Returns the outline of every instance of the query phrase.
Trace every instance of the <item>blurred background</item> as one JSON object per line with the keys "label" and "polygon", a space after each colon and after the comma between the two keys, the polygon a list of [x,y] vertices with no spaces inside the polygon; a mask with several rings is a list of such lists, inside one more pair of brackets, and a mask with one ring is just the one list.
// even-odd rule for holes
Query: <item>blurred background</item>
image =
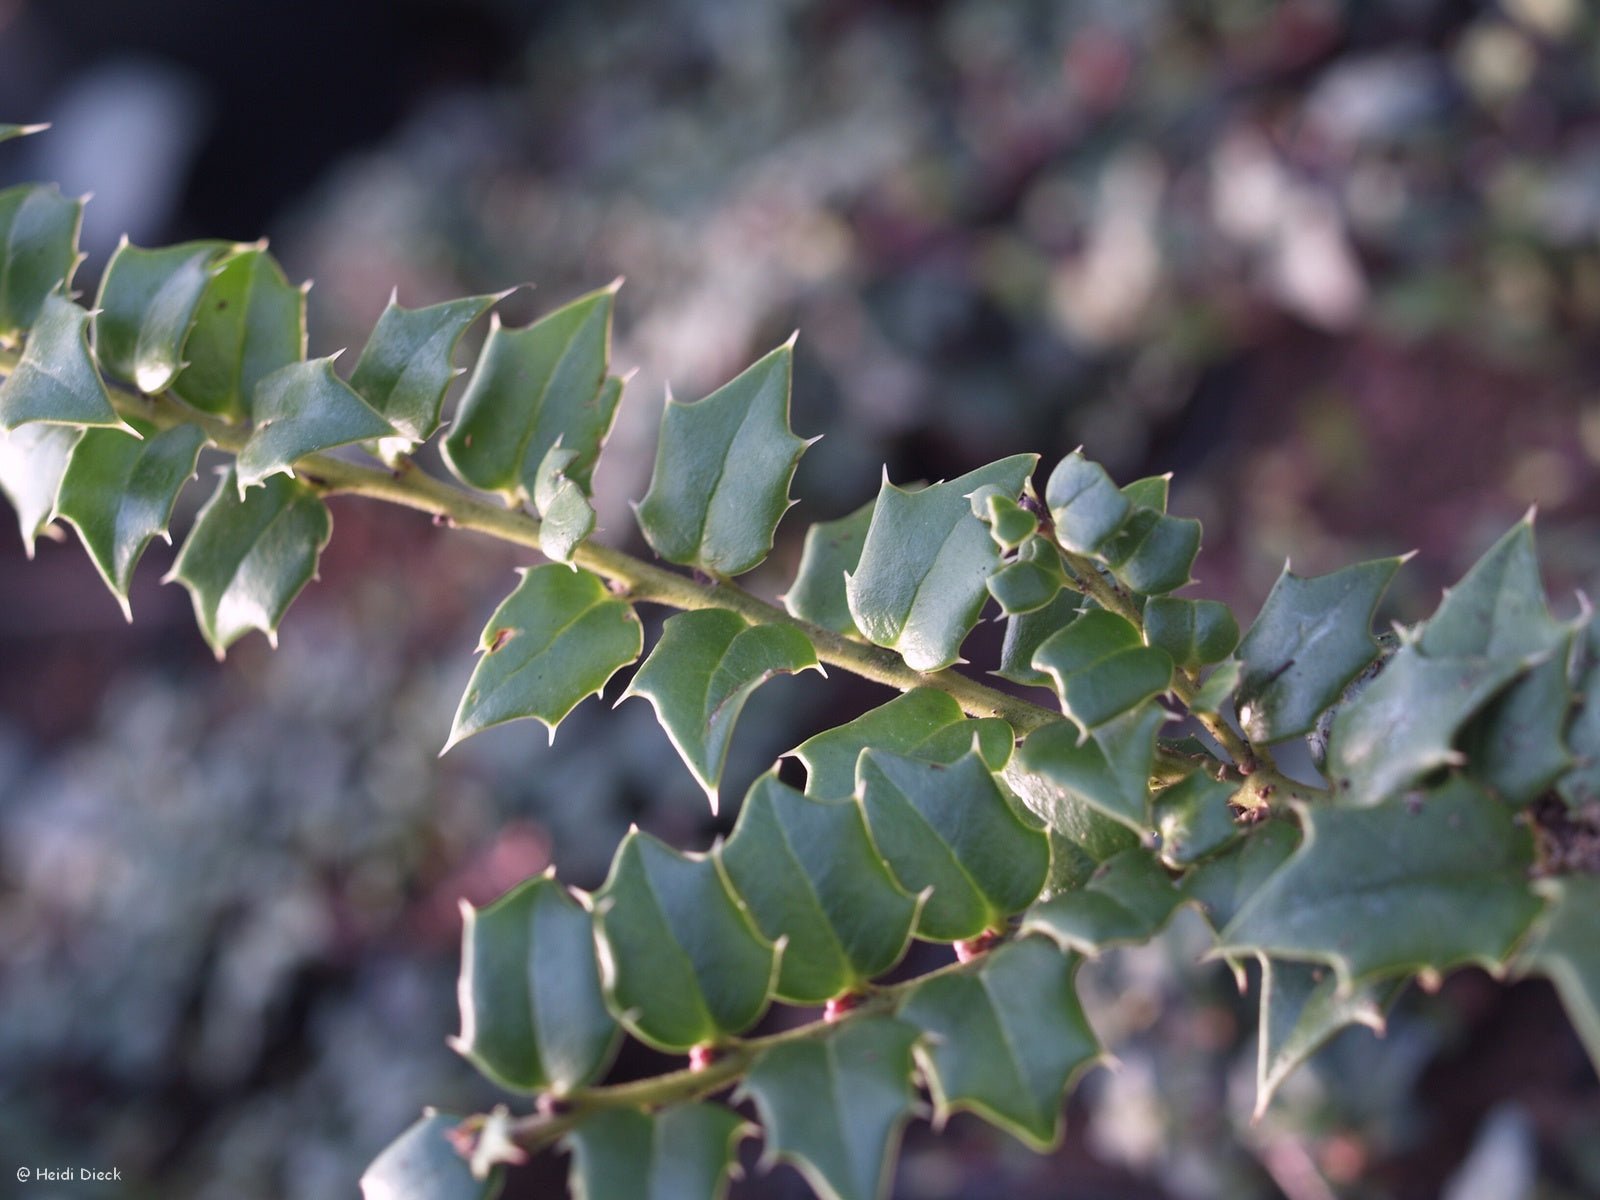
{"label": "blurred background", "polygon": [[[1600,16],[1580,0],[922,0],[547,0],[0,0],[0,120],[54,122],[51,133],[0,149],[0,184],[37,177],[90,193],[79,287],[90,290],[117,238],[268,237],[294,279],[311,278],[312,353],[359,347],[394,286],[408,306],[531,282],[502,306],[514,324],[622,274],[614,363],[638,369],[598,478],[603,538],[639,549],[625,502],[644,493],[664,386],[697,398],[799,328],[793,425],[824,438],[805,458],[776,554],[745,583],[770,597],[788,581],[807,522],[839,516],[873,495],[884,463],[896,481],[948,477],[1019,450],[1054,461],[1081,443],[1122,479],[1175,470],[1173,509],[1205,520],[1199,591],[1254,611],[1288,555],[1302,574],[1416,548],[1385,615],[1410,620],[1532,503],[1558,612],[1600,573]],[[436,761],[481,627],[523,561],[503,547],[357,501],[335,500],[335,539],[273,652],[253,637],[214,664],[158,544],[139,573],[128,627],[78,546],[45,542],[31,564],[8,527],[0,539],[0,1159],[119,1167],[122,1196],[238,1200],[352,1197],[361,1167],[425,1105],[478,1110],[502,1098],[451,1053],[460,896],[482,903],[554,860],[569,883],[594,887],[630,821],[697,849],[720,830],[644,704],[581,707],[551,749],[531,722],[483,735]],[[909,1198],[1562,1198],[1600,1195],[1600,1086],[1547,985],[1504,987],[1473,971],[1400,1003],[1385,1039],[1347,1032],[1252,1127],[1253,1016],[1221,968],[1195,966],[1207,936],[1189,913],[1152,947],[1111,955],[1084,974],[1092,1020],[1122,1064],[1079,1087],[1064,1149],[1039,1158],[973,1119],[911,1129],[894,1194]],[[725,796],[811,732],[886,698],[867,685],[807,676],[762,688],[739,728]],[[514,1179],[509,1197],[561,1194],[555,1159]],[[738,1197],[803,1195],[786,1167],[736,1187]],[[999,638],[988,625],[968,651],[979,662]],[[26,1193],[105,1197],[103,1184]],[[619,1072],[660,1068],[633,1052]]]}

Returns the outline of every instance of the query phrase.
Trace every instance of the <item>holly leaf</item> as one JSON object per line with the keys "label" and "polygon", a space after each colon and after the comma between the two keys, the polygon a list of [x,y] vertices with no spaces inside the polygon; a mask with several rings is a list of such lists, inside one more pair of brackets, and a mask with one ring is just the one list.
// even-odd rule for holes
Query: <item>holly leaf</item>
{"label": "holly leaf", "polygon": [[725,1195],[734,1166],[734,1152],[739,1142],[752,1131],[751,1126],[735,1113],[717,1104],[697,1103],[669,1107],[650,1114],[636,1109],[604,1109],[585,1117],[562,1141],[572,1156],[571,1200],[716,1200]]}
{"label": "holly leaf", "polygon": [[1335,715],[1329,742],[1325,771],[1341,799],[1357,804],[1375,804],[1395,794],[1434,769],[1463,763],[1463,754],[1453,746],[1457,735],[1467,721],[1526,667],[1519,659],[1429,659],[1414,646],[1405,646],[1388,660],[1378,677]]}
{"label": "holly leaf", "polygon": [[1240,839],[1222,852],[1195,865],[1184,875],[1181,886],[1184,900],[1193,903],[1218,934],[1230,925],[1246,904],[1283,865],[1300,843],[1300,832],[1291,821],[1280,818],[1270,818],[1247,829]]}
{"label": "holly leaf", "polygon": [[352,443],[395,436],[397,431],[333,371],[333,357],[286,365],[266,377],[257,386],[253,402],[254,426],[249,439],[236,458],[240,490],[248,489],[277,474],[293,474],[294,463],[305,456]]}
{"label": "holly leaf", "polygon": [[[570,562],[577,546],[592,533],[596,523],[594,508],[578,483],[567,473],[577,458],[577,452],[563,447],[558,439],[541,464],[535,481],[534,502],[540,516],[540,549],[550,558],[559,562]],[[608,384],[620,385],[620,381],[610,380]]]}
{"label": "holly leaf", "polygon": [[1074,1079],[1098,1060],[1101,1051],[1073,988],[1078,958],[1060,953],[1041,938],[1024,938],[986,953],[977,970],[968,974],[935,976],[916,987],[899,1012],[901,1019],[921,1029],[925,1036],[913,1050],[933,1095],[938,1125],[959,1109],[973,1111],[1042,1152],[1058,1146],[1064,1131],[1063,1097]]}
{"label": "holly leaf", "polygon": [[539,465],[557,440],[578,454],[566,471],[588,493],[594,466],[614,420],[621,388],[606,387],[614,296],[620,282],[577,299],[524,329],[506,330],[495,317],[442,449],[447,463],[461,480],[473,487],[502,494],[515,504],[532,494]]}
{"label": "holly leaf", "polygon": [[367,1168],[359,1181],[364,1200],[493,1200],[502,1191],[502,1173],[496,1169],[486,1180],[475,1179],[467,1160],[460,1155],[449,1136],[462,1121],[462,1117],[430,1111],[395,1140]]}
{"label": "holly leaf", "polygon": [[1033,656],[1043,642],[1078,616],[1083,602],[1080,593],[1063,589],[1043,608],[1007,619],[999,666],[994,675],[1025,686],[1050,687],[1050,676],[1032,666]]}
{"label": "holly leaf", "polygon": [[234,247],[222,241],[194,241],[157,249],[138,248],[124,239],[106,266],[95,306],[94,337],[95,353],[106,372],[134,384],[142,393],[155,394],[165,390],[184,368],[184,348],[197,319],[201,301],[210,283],[214,265]]}
{"label": "holly leaf", "polygon": [[974,513],[989,525],[991,536],[1001,550],[1007,552],[1017,551],[1033,539],[1038,529],[1038,519],[1035,513],[1023,507],[1015,498],[996,489],[983,494],[981,505],[977,503],[978,493],[974,493]]}
{"label": "holly leaf", "polygon": [[1174,518],[1152,508],[1136,508],[1115,533],[1100,548],[1099,555],[1110,567],[1116,578],[1132,591],[1141,595],[1156,596],[1179,589],[1190,583],[1192,566],[1199,549],[1202,532],[1200,522],[1191,518]]}
{"label": "holly leaf", "polygon": [[[0,190],[0,337],[24,332],[33,326],[48,295],[65,292],[80,259],[77,245],[84,203],[63,197],[55,185],[23,184]],[[14,126],[0,126],[0,130],[22,128]]]}
{"label": "holly leaf", "polygon": [[1447,590],[1439,607],[1423,628],[1419,644],[1422,653],[1433,658],[1509,658],[1525,661],[1551,653],[1570,633],[1550,615],[1540,579],[1531,515],[1516,525],[1482,556],[1457,585]]}
{"label": "holly leaf", "polygon": [[1514,965],[1518,977],[1539,974],[1551,980],[1595,1067],[1600,1072],[1600,875],[1572,874],[1538,880],[1533,886],[1549,903],[1530,940]]}
{"label": "holly leaf", "polygon": [[1126,484],[1121,489],[1124,494],[1136,508],[1148,508],[1164,514],[1168,506],[1171,472],[1160,475],[1145,477]]}
{"label": "holly leaf", "polygon": [[986,581],[987,588],[1006,615],[1015,616],[1037,611],[1049,605],[1066,584],[1067,578],[1058,550],[1044,538],[1033,538],[1025,545],[1015,561],[1005,564]]}
{"label": "holly leaf", "polygon": [[1181,669],[1192,670],[1227,659],[1238,645],[1240,636],[1237,623],[1230,609],[1219,601],[1177,599],[1157,595],[1151,598],[1144,608],[1144,632],[1149,645],[1163,649]]}
{"label": "holly leaf", "polygon": [[1081,729],[1084,738],[1113,719],[1134,710],[1170,688],[1174,671],[1173,661],[1164,650],[1143,644],[1139,631],[1127,620],[1104,609],[1088,612],[1048,638],[1035,652],[1032,666],[1048,674],[1062,703],[1063,713]]}
{"label": "holly leaf", "polygon": [[912,1083],[912,1049],[919,1032],[906,1023],[887,1017],[871,1017],[851,1022],[826,1038],[780,1043],[764,1051],[742,1085],[739,1096],[753,1099],[767,1135],[766,1162],[781,1158],[793,1163],[822,1200],[872,1200],[887,1194],[901,1133],[918,1097]]}
{"label": "holly leaf", "polygon": [[710,855],[683,855],[635,828],[620,844],[606,882],[593,898],[603,984],[610,1008],[632,1034],[660,1050],[681,1052],[743,1032],[764,1013],[777,973],[779,948],[762,938]]}
{"label": "holly leaf", "polygon": [[777,998],[790,1003],[814,1005],[858,989],[894,966],[904,954],[917,919],[920,901],[900,888],[872,843],[861,807],[852,800],[818,800],[789,788],[770,773],[757,780],[747,794],[732,836],[717,852],[724,871],[765,937],[773,941],[786,939],[776,991]]}
{"label": "holly leaf", "polygon": [[232,469],[221,475],[217,489],[200,512],[166,581],[177,581],[190,592],[200,630],[220,660],[232,643],[252,629],[261,630],[275,647],[277,625],[292,601],[315,575],[318,558],[331,536],[332,522],[326,506],[314,492],[290,479],[277,478],[241,497]]}
{"label": "holly leaf", "polygon": [[1044,885],[1049,868],[1049,847],[1045,834],[1025,824],[1011,808],[986,763],[975,750],[950,764],[933,763],[871,748],[860,754],[857,785],[874,843],[901,886],[913,894],[932,889],[918,919],[917,935],[927,940],[951,942],[1003,927],[1005,918],[1029,905]]}
{"label": "holly leaf", "polygon": [[977,622],[987,595],[986,581],[999,565],[999,551],[983,522],[973,515],[967,496],[982,487],[994,487],[1009,495],[1020,494],[1037,460],[1035,455],[1017,455],[991,464],[950,481],[934,484],[915,492],[902,491],[884,479],[857,569],[847,579],[847,595],[854,622],[869,641],[898,651],[909,666],[918,671],[937,671],[956,661],[962,641]]}
{"label": "holly leaf", "polygon": [[1469,723],[1458,740],[1469,775],[1508,804],[1526,805],[1545,793],[1575,762],[1565,742],[1565,729],[1574,698],[1568,679],[1571,634],[1566,634],[1562,645],[1545,661],[1514,682]]}
{"label": "holly leaf", "polygon": [[1057,721],[1036,731],[1027,738],[1018,754],[1018,767],[1038,779],[1040,807],[1034,808],[1050,825],[1056,826],[1054,797],[1080,799],[1141,834],[1149,828],[1148,804],[1149,780],[1154,758],[1156,734],[1169,717],[1158,705],[1150,704],[1130,711],[1100,727],[1086,740],[1072,724]]}
{"label": "holly leaf", "polygon": [[1033,907],[1023,916],[1022,933],[1042,933],[1063,948],[1092,956],[1112,945],[1141,944],[1151,939],[1163,927],[1183,897],[1177,887],[1150,852],[1141,847],[1124,851],[1104,862],[1081,888],[1063,893]]}
{"label": "holly leaf", "polygon": [[1068,551],[1092,556],[1117,532],[1133,511],[1133,502],[1119,489],[1100,465],[1089,460],[1075,450],[1054,469],[1046,484],[1045,501],[1054,524],[1056,540]]}
{"label": "holly leaf", "polygon": [[814,647],[797,627],[781,624],[750,625],[741,615],[726,609],[705,609],[677,614],[666,621],[660,639],[623,694],[622,699],[637,696],[648,700],[676,750],[707,793],[714,813],[718,806],[718,789],[734,726],[750,694],[774,675],[821,669]]}
{"label": "holly leaf", "polygon": [[479,660],[456,712],[451,734],[440,754],[477,732],[513,720],[530,717],[544,723],[552,739],[561,720],[588,695],[600,693],[614,672],[638,659],[643,643],[642,628],[630,604],[610,594],[603,580],[590,573],[551,563],[524,570],[519,585],[494,612],[481,635]]}
{"label": "holly leaf", "polygon": [[930,687],[917,687],[843,725],[813,736],[791,752],[807,769],[806,794],[835,798],[853,793],[857,764],[861,751],[869,747],[931,762],[954,763],[973,749],[975,740],[981,757],[992,772],[1003,768],[1010,757],[1015,736],[1010,725],[1000,718],[969,719],[957,701],[949,693]]}
{"label": "holly leaf", "polygon": [[669,561],[695,567],[717,577],[737,576],[759,564],[772,549],[776,527],[791,503],[788,491],[797,463],[809,442],[795,435],[788,424],[793,340],[757,361],[742,374],[698,402],[683,403],[667,398],[650,488],[635,510],[639,527],[656,554]]}
{"label": "holly leaf", "polygon": [[1355,1024],[1364,1025],[1382,1037],[1386,1028],[1386,1013],[1405,986],[1406,980],[1388,980],[1367,984],[1346,992],[1339,989],[1337,976],[1325,967],[1309,963],[1278,961],[1261,956],[1261,992],[1254,1120],[1262,1118],[1281,1084],[1337,1033]]}
{"label": "holly leaf", "polygon": [[1161,791],[1151,800],[1152,820],[1160,839],[1160,852],[1163,862],[1175,868],[1186,867],[1222,849],[1241,833],[1229,804],[1238,787],[1197,771]]}
{"label": "holly leaf", "polygon": [[807,531],[796,579],[782,600],[790,615],[840,633],[855,635],[859,632],[851,615],[846,590],[845,576],[857,568],[875,506],[875,499],[837,520],[813,524]]}
{"label": "holly leaf", "polygon": [[157,535],[170,541],[168,528],[180,490],[194,476],[198,455],[207,438],[197,426],[184,424],[157,433],[153,427],[143,429],[144,440],[110,429],[88,429],[73,453],[59,493],[59,514],[75,527],[93,563],[131,622],[128,594],[133,571],[150,541]]}
{"label": "holly leaf", "polygon": [[[1574,767],[1557,781],[1556,790],[1571,808],[1579,808],[1600,800],[1600,624],[1590,622],[1581,651],[1581,670],[1578,676],[1578,702],[1567,731],[1567,743],[1574,758]],[[0,484],[4,473],[0,472]]]}
{"label": "holly leaf", "polygon": [[1376,607],[1403,558],[1388,558],[1355,564],[1327,575],[1302,579],[1285,567],[1236,652],[1242,666],[1238,713],[1245,734],[1252,742],[1271,743],[1311,731],[1319,714],[1338,699],[1345,686],[1375,658],[1379,648],[1370,631]]}
{"label": "holly leaf", "polygon": [[1219,954],[1257,953],[1286,959],[1327,962],[1338,974],[1343,993],[1367,981],[1426,969],[1438,972],[1469,962],[1496,971],[1541,906],[1524,882],[1532,857],[1530,836],[1505,807],[1459,776],[1414,805],[1398,798],[1368,809],[1298,806],[1305,833],[1301,846],[1252,896],[1220,935]]}
{"label": "holly leaf", "polygon": [[20,137],[32,135],[45,131],[50,127],[48,122],[28,125],[4,123],[0,123],[0,143]]}
{"label": "holly leaf", "polygon": [[1023,769],[1015,758],[1001,777],[1028,810],[1045,822],[1051,851],[1051,867],[1040,898],[1045,898],[1083,886],[1102,862],[1124,850],[1140,845],[1140,836],[1126,825],[1111,818],[1071,793],[1050,784],[1039,776]]}
{"label": "holly leaf", "polygon": [[212,272],[199,301],[192,328],[182,349],[188,363],[171,382],[172,391],[193,407],[232,420],[251,417],[256,386],[277,369],[304,359],[306,351],[306,291],[290,284],[277,263],[262,245],[246,248],[228,257]]}
{"label": "holly leaf", "polygon": [[461,1032],[449,1044],[496,1084],[512,1090],[564,1095],[601,1077],[617,1049],[622,1032],[604,1005],[591,917],[549,872],[521,884],[485,908],[462,904],[464,931],[459,986]]}
{"label": "holly leaf", "polygon": [[83,427],[108,427],[132,433],[116,412],[90,352],[86,332],[89,314],[62,296],[53,293],[45,297],[19,360],[0,384],[0,431],[12,431],[25,424],[35,422]]}
{"label": "holly leaf", "polygon": [[7,432],[0,430],[0,489],[15,511],[25,551],[29,559],[33,557],[36,541],[56,517],[59,493],[74,450],[85,431],[71,426],[35,423]]}
{"label": "holly leaf", "polygon": [[1226,704],[1234,698],[1242,680],[1243,668],[1237,659],[1230,659],[1219,664],[1209,675],[1194,696],[1188,707],[1193,715],[1221,714]]}
{"label": "holly leaf", "polygon": [[453,355],[466,330],[508,292],[467,297],[412,310],[400,305],[395,291],[381,315],[352,372],[349,385],[377,412],[387,419],[402,436],[416,443],[428,440],[439,428],[443,399],[450,384],[462,371],[453,365]]}

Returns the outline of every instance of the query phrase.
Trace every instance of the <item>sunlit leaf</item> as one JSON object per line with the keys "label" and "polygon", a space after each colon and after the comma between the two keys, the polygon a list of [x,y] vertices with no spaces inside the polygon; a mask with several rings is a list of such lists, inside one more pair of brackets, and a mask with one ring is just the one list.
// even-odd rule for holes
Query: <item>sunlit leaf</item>
{"label": "sunlit leaf", "polygon": [[185,366],[184,350],[217,261],[232,248],[225,242],[207,240],[154,249],[139,248],[124,240],[108,262],[95,304],[94,345],[99,362],[108,374],[134,384],[143,393],[154,394],[166,389]]}
{"label": "sunlit leaf", "polygon": [[29,558],[33,556],[37,538],[45,531],[57,514],[58,497],[74,450],[85,431],[72,426],[33,423],[8,433],[0,429],[0,489],[15,511],[24,548]]}
{"label": "sunlit leaf", "polygon": [[188,364],[171,382],[172,391],[193,407],[231,419],[251,417],[257,383],[277,370],[306,357],[306,291],[289,283],[276,261],[261,247],[250,247],[229,257],[213,271],[203,291],[183,352]]}
{"label": "sunlit leaf", "polygon": [[294,463],[307,455],[357,442],[394,436],[396,431],[333,371],[331,357],[284,366],[263,379],[256,388],[253,403],[254,427],[248,442],[236,456],[240,489],[247,489],[272,476],[283,473],[293,474]]}
{"label": "sunlit leaf", "polygon": [[[23,184],[0,190],[0,337],[28,330],[34,323],[48,294],[65,292],[79,260],[78,239],[83,207],[82,201],[63,197],[55,185]],[[21,128],[0,125],[0,132]]]}
{"label": "sunlit leaf", "polygon": [[109,394],[97,369],[87,341],[88,314],[77,305],[54,293],[45,297],[19,360],[0,385],[0,431],[10,431],[28,423],[37,422],[85,427],[105,427],[129,430],[114,408]]}
{"label": "sunlit leaf", "polygon": [[1150,645],[1166,651],[1178,667],[1190,670],[1222,661],[1232,654],[1240,639],[1237,622],[1228,606],[1216,601],[1152,597],[1143,612],[1145,637]]}
{"label": "sunlit leaf", "polygon": [[453,353],[467,329],[506,293],[466,297],[412,310],[399,305],[397,294],[391,296],[351,373],[350,386],[404,437],[417,442],[428,440],[439,427],[442,403],[451,381],[461,372],[453,365]]}
{"label": "sunlit leaf", "polygon": [[[546,455],[536,476],[533,494],[534,503],[540,515],[540,549],[550,558],[559,562],[570,561],[577,546],[593,532],[596,522],[595,509],[579,484],[567,473],[578,457],[577,452],[566,448],[558,440]],[[612,380],[607,383],[620,386],[619,381]]]}

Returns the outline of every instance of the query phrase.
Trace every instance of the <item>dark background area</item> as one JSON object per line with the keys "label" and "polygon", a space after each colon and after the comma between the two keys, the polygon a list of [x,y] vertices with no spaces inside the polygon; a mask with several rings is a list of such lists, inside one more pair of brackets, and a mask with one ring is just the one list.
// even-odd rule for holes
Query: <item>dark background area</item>
{"label": "dark background area", "polygon": [[[1009,452],[1040,451],[1045,469],[1079,443],[1122,479],[1174,470],[1174,509],[1206,521],[1199,590],[1253,612],[1287,556],[1303,574],[1415,547],[1386,615],[1410,620],[1532,503],[1558,612],[1600,573],[1600,22],[1579,0],[1053,3],[669,0],[663,4],[0,0],[0,119],[54,122],[51,133],[0,148],[0,184],[36,177],[91,192],[78,287],[88,290],[122,232],[147,245],[194,236],[269,237],[294,279],[311,278],[312,353],[359,345],[394,287],[408,306],[531,282],[502,306],[516,323],[623,273],[614,361],[638,369],[598,480],[603,538],[640,550],[625,502],[644,493],[663,386],[694,398],[799,328],[793,424],[814,435],[774,557],[744,582],[770,597],[791,577],[804,527],[867,500],[885,463],[896,481],[951,477]],[[0,545],[0,1158],[119,1166],[127,1197],[348,1197],[363,1164],[426,1104],[481,1109],[499,1098],[443,1046],[453,1028],[458,896],[482,903],[553,860],[575,886],[593,886],[630,821],[698,849],[720,830],[644,704],[583,706],[548,750],[537,727],[500,729],[435,760],[480,628],[522,561],[508,549],[345,499],[319,581],[294,607],[276,653],[253,637],[213,664],[158,545],[137,578],[129,627],[75,544]],[[1464,973],[1399,1007],[1385,1039],[1346,1033],[1251,1126],[1252,1017],[1187,917],[1152,947],[1110,955],[1085,978],[1092,1020],[1122,1064],[1079,1088],[1066,1147],[1039,1159],[973,1119],[911,1132],[895,1191],[903,1197],[1576,1197],[1600,1194],[1600,1089],[1549,988]],[[805,735],[884,699],[869,685],[807,677],[764,687],[743,718],[723,794],[730,796]],[[786,1169],[751,1176],[739,1195],[800,1194]],[[559,1162],[519,1178],[512,1197],[558,1189]],[[989,625],[967,651],[978,663],[998,638]]]}

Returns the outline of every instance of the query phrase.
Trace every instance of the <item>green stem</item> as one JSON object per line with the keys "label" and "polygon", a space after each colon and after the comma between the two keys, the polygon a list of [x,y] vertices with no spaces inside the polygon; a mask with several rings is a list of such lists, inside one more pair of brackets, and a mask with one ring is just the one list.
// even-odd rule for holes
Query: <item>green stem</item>
{"label": "green stem", "polygon": [[876,986],[851,1010],[831,1020],[822,1019],[763,1037],[732,1040],[709,1065],[689,1068],[626,1083],[581,1089],[561,1098],[557,1111],[536,1113],[513,1121],[507,1133],[521,1147],[532,1152],[554,1142],[589,1115],[610,1108],[650,1109],[702,1099],[728,1088],[744,1076],[763,1052],[777,1045],[824,1038],[846,1023],[871,1015],[894,1011],[909,992],[934,978],[971,972],[983,964],[984,954],[964,961],[958,961],[898,984]]}

